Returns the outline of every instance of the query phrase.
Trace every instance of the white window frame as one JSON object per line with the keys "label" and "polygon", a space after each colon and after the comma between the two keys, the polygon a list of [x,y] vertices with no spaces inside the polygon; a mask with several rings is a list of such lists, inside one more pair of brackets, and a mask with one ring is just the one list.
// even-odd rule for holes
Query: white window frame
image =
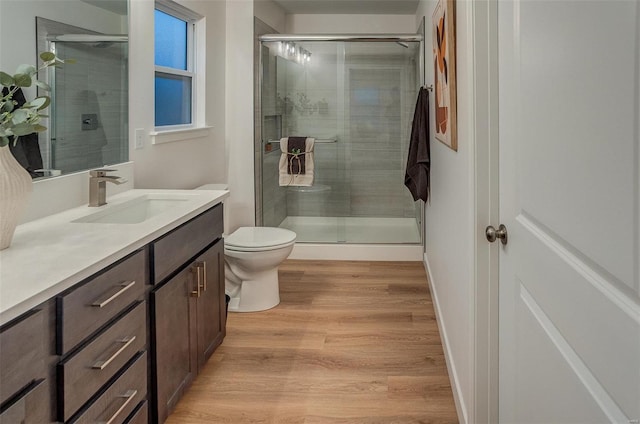
{"label": "white window frame", "polygon": [[155,65],[154,78],[159,73],[180,76],[186,76],[191,78],[191,123],[187,124],[155,126],[154,121],[154,130],[150,134],[153,144],[178,141],[206,136],[210,127],[206,126],[204,121],[205,89],[205,62],[204,58],[205,30],[205,20],[203,16],[171,0],[155,0],[155,8],[176,18],[187,22],[187,71],[183,70]]}

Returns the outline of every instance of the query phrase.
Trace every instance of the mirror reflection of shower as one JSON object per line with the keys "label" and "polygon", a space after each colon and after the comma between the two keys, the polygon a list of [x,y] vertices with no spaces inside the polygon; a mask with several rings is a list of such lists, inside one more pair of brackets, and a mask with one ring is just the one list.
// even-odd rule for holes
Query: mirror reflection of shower
{"label": "mirror reflection of shower", "polygon": [[46,79],[51,88],[51,104],[47,126],[48,130],[40,136],[40,144],[43,160],[44,176],[63,174],[128,161],[128,36],[124,34],[101,34],[53,21],[37,18],[39,51],[51,51],[63,59],[73,59],[73,64],[49,68]]}
{"label": "mirror reflection of shower", "polygon": [[123,145],[127,145],[127,72],[126,61],[127,51],[126,36],[87,35],[70,34],[58,36],[50,40],[51,51],[64,58],[73,58],[76,62],[72,65],[54,69],[51,75],[52,99],[50,137],[51,143],[50,168],[59,170],[64,173],[127,161],[127,157],[123,153]]}

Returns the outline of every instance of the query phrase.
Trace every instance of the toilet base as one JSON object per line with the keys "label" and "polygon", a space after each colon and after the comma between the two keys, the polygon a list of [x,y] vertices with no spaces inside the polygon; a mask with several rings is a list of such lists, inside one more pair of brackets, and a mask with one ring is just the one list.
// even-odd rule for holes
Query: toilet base
{"label": "toilet base", "polygon": [[242,280],[239,289],[237,283],[230,275],[226,280],[226,286],[229,291],[235,291],[235,293],[226,293],[231,297],[228,310],[232,312],[255,312],[267,310],[276,306],[280,303],[278,273],[278,268],[276,268],[253,275],[251,280]]}

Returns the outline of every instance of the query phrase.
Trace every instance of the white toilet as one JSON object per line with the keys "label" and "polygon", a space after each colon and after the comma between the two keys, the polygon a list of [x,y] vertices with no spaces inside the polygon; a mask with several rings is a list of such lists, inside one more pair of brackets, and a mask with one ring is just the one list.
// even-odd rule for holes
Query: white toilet
{"label": "white toilet", "polygon": [[241,312],[253,312],[266,310],[277,306],[280,301],[279,292],[278,267],[289,255],[293,248],[297,233],[285,229],[269,227],[241,227],[225,238],[225,287],[226,293],[231,299],[228,306],[228,311]]}

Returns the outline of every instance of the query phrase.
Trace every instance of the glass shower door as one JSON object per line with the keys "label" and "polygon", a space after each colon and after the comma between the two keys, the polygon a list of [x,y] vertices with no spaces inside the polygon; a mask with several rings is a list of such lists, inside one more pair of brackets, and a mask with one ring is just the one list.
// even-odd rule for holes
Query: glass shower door
{"label": "glass shower door", "polygon": [[413,115],[418,77],[415,64],[418,56],[419,43],[374,42],[370,43],[346,43],[344,67],[345,93],[345,108],[344,112],[347,180],[349,187],[349,213],[345,219],[346,242],[351,243],[421,243],[420,233],[416,220],[416,209],[412,197],[404,185],[404,177],[410,134],[410,127]]}
{"label": "glass shower door", "polygon": [[[372,244],[394,244],[421,243],[418,210],[403,182],[410,131],[418,84],[417,60],[419,43],[306,41],[302,42],[266,42],[262,44],[261,95],[261,161],[262,225],[289,228],[298,234],[297,242]],[[315,180],[311,187],[283,187],[278,184],[279,138],[294,136],[314,137]],[[301,55],[295,52],[311,53],[311,60],[300,60]]]}

